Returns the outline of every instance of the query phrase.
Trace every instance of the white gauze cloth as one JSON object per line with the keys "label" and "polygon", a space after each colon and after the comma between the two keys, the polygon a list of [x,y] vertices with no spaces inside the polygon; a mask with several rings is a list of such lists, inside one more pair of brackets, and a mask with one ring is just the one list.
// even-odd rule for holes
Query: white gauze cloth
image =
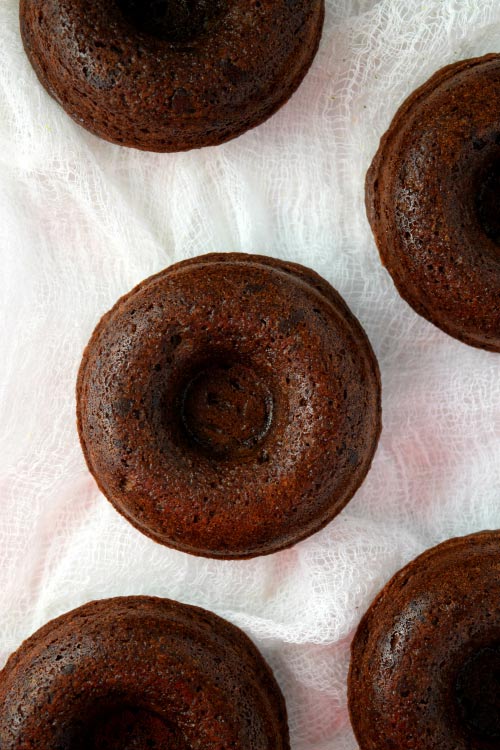
{"label": "white gauze cloth", "polygon": [[[379,259],[364,212],[364,175],[380,139],[400,102],[443,64],[500,49],[500,2],[491,0],[328,0],[323,42],[311,70],[293,99],[264,125],[223,146],[180,154],[148,154],[111,145],[80,129],[42,89],[23,52],[18,27],[18,0],[0,1],[0,666],[23,639],[51,618],[92,599],[131,594],[160,595],[208,608],[237,624],[251,636],[273,667],[287,699],[293,750],[356,750],[345,701],[350,639],[363,612],[390,576],[419,552],[449,537],[500,525],[500,355],[479,351],[455,341],[421,318],[400,299]],[[288,551],[249,561],[227,562],[201,559],[161,547],[145,537],[118,515],[98,490],[85,465],[76,432],[74,384],[82,350],[101,315],[132,286],[175,261],[211,251],[241,251],[266,254],[306,264],[324,276],[341,293],[370,336],[382,370],[384,430],[370,474],[350,504],[326,529]]]}

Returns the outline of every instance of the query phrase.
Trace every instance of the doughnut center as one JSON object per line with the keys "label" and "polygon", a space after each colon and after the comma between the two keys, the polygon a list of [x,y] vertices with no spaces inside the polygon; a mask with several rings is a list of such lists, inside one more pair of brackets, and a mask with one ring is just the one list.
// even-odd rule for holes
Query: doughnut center
{"label": "doughnut center", "polygon": [[164,40],[175,42],[189,42],[207,29],[212,21],[216,20],[221,13],[228,0],[117,0],[120,9],[124,16],[140,31]]}
{"label": "doughnut center", "polygon": [[456,686],[456,698],[459,711],[462,721],[473,737],[479,740],[488,741],[495,740],[493,747],[500,747],[500,644],[492,647],[485,647],[475,652],[463,665],[457,679]]}
{"label": "doughnut center", "polygon": [[222,455],[231,455],[246,452],[260,442],[270,430],[273,414],[273,398],[267,385],[252,368],[236,363],[233,364],[210,366],[199,372],[188,384],[185,390],[182,407],[182,421],[187,432],[194,441],[211,453]]}
{"label": "doughnut center", "polygon": [[92,750],[167,750],[189,750],[188,746],[181,733],[175,728],[165,722],[156,714],[141,709],[121,708],[100,719],[93,728],[91,741],[89,744]]}
{"label": "doughnut center", "polygon": [[486,235],[498,245],[500,245],[500,159],[492,164],[485,174],[479,186],[477,197],[477,212],[480,223]]}

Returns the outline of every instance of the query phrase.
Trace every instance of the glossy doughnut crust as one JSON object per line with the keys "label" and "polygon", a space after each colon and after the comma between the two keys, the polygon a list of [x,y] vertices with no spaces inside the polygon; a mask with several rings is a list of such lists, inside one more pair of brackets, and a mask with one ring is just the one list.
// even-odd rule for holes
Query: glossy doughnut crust
{"label": "glossy doughnut crust", "polygon": [[318,49],[324,18],[324,0],[140,0],[20,0],[21,31],[26,53],[41,83],[75,121],[96,135],[115,143],[149,151],[179,151],[222,143],[263,122],[286,102],[302,81]]}
{"label": "glossy doughnut crust", "polygon": [[226,558],[252,557],[287,547],[322,528],[345,506],[365,477],[373,457],[381,429],[380,378],[377,363],[365,333],[338,294],[317,273],[296,264],[245,254],[212,254],[179,263],[150,278],[123,297],[99,323],[85,351],[77,382],[77,413],[80,438],[87,463],[104,494],[129,521],[156,541],[194,554]]}
{"label": "glossy doughnut crust", "polygon": [[271,671],[256,647],[237,627],[207,611],[168,600],[148,597],[127,597],[91,602],[50,622],[29,638],[10,658],[0,676],[0,747],[5,750],[186,750],[290,750],[285,702]]}
{"label": "glossy doughnut crust", "polygon": [[352,725],[361,750],[492,750],[500,748],[500,693],[498,686],[500,671],[500,531],[487,531],[449,540],[426,552],[396,574],[377,597],[360,623],[352,645],[349,679],[349,703]]}
{"label": "glossy doughnut crust", "polygon": [[500,55],[493,54],[480,58],[462,61],[444,68],[413,93],[400,108],[382,139],[366,179],[366,201],[367,213],[382,259],[402,297],[420,314],[449,334],[468,344],[492,351],[500,351],[500,166],[500,122],[498,111],[500,96]]}

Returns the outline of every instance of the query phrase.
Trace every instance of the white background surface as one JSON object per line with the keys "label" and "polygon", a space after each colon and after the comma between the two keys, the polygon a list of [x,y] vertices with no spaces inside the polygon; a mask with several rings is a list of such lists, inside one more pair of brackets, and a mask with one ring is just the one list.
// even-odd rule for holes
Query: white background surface
{"label": "white background surface", "polygon": [[[139,593],[166,596],[210,608],[246,629],[272,663],[287,697],[294,750],[355,750],[346,708],[346,679],[350,638],[364,609],[391,574],[421,550],[450,536],[500,526],[500,355],[481,352],[456,342],[417,316],[398,296],[379,261],[363,209],[363,177],[380,137],[401,100],[444,63],[500,49],[500,2],[491,0],[328,0],[323,42],[312,69],[295,97],[265,125],[222,147],[175,155],[154,155],[125,150],[101,141],[75,126],[41,88],[23,53],[18,31],[17,0],[0,1],[0,665],[24,638],[50,618],[94,598]],[[142,536],[117,515],[97,489],[84,464],[75,429],[74,382],[82,350],[101,314],[138,281],[181,258],[221,250],[263,253],[308,264],[328,279],[341,293],[366,328],[380,362],[384,393],[384,433],[369,477],[344,512],[323,531],[289,551],[247,562],[206,561],[165,549]]]}

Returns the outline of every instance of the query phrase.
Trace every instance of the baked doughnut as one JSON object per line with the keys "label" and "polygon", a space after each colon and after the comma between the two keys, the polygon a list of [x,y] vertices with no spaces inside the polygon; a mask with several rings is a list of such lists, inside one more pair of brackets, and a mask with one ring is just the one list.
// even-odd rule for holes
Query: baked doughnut
{"label": "baked doughnut", "polygon": [[78,431],[87,463],[103,493],[130,522],[156,541],[194,554],[224,558],[256,556],[287,547],[323,527],[343,508],[367,475],[380,433],[380,381],[377,363],[365,333],[338,294],[314,272],[296,264],[245,254],[212,254],[179,263],[146,280],[125,296],[101,319],[84,353],[77,383]]}
{"label": "baked doughnut", "polygon": [[377,597],[362,620],[353,641],[349,679],[349,704],[353,728],[361,750],[497,750],[500,746],[500,531],[489,531],[447,541],[426,552],[397,573]]}
{"label": "baked doughnut", "polygon": [[179,750],[199,749],[212,750],[289,750],[286,709],[283,697],[270,669],[257,649],[237,627],[207,611],[168,600],[148,597],[127,597],[91,602],[50,622],[29,638],[10,658],[0,675],[0,745],[3,750]]}
{"label": "baked doughnut", "polygon": [[420,314],[449,334],[466,343],[492,351],[500,351],[500,125],[497,106],[500,98],[500,55],[492,54],[484,57],[458,62],[440,70],[426,83],[414,92],[399,109],[381,143],[367,176],[366,185],[366,203],[368,216],[382,259],[402,297]]}
{"label": "baked doughnut", "polygon": [[314,58],[320,41],[324,15],[324,0],[91,0],[20,0],[21,31],[26,53],[41,83],[75,121],[96,135],[115,143],[149,151],[179,151],[222,143],[263,122],[286,102],[302,81]]}

